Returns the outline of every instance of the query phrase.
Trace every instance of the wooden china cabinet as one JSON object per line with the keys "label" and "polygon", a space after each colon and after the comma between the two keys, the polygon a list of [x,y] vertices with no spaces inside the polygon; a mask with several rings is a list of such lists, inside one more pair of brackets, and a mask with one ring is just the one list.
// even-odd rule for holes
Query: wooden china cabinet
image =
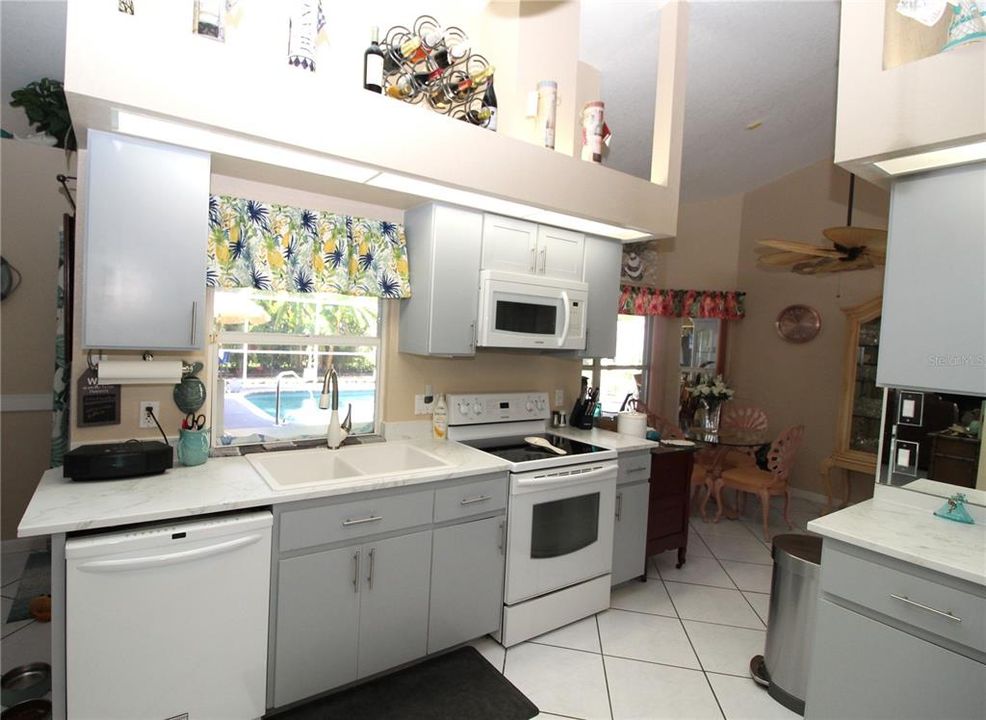
{"label": "wooden china cabinet", "polygon": [[832,470],[836,468],[843,469],[845,476],[845,492],[839,507],[844,507],[849,501],[851,472],[867,474],[871,481],[875,474],[880,433],[882,402],[882,392],[876,385],[876,373],[879,348],[882,295],[860,305],[843,309],[848,321],[845,344],[841,399],[836,431],[836,446],[834,452],[821,463],[820,472],[826,484],[829,510],[833,504]]}

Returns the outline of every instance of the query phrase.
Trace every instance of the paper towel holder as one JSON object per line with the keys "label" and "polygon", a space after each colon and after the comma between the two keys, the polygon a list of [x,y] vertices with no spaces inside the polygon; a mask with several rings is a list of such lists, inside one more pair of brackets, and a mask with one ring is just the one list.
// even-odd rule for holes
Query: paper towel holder
{"label": "paper towel holder", "polygon": [[[120,385],[129,384],[152,385],[158,384],[171,385],[180,382],[185,375],[192,373],[195,369],[194,365],[183,360],[165,361],[155,361],[152,353],[144,352],[140,361],[129,361],[102,359],[93,364],[90,351],[88,359],[90,368],[96,369],[99,385]],[[146,364],[139,372],[133,372],[134,362]],[[119,368],[123,366],[124,361],[130,367],[126,373],[120,373]],[[111,367],[119,363],[117,368]]]}

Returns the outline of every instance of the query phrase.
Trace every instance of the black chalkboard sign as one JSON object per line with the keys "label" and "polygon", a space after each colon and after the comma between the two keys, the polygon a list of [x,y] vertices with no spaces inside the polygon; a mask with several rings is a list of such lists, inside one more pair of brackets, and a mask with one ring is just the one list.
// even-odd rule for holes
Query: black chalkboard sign
{"label": "black chalkboard sign", "polygon": [[94,369],[85,369],[78,381],[78,409],[77,424],[81,427],[120,424],[120,385],[99,385],[97,373]]}

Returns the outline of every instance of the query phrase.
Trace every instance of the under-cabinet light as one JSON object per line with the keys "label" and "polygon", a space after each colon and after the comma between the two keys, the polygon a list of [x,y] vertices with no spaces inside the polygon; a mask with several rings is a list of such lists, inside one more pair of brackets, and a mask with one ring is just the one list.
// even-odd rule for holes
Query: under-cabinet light
{"label": "under-cabinet light", "polygon": [[544,210],[528,205],[470,191],[450,187],[422,179],[387,172],[383,172],[369,180],[365,184],[492,212],[500,213],[512,217],[529,220],[626,241],[646,239],[651,235],[636,230],[590,220],[567,214]]}
{"label": "under-cabinet light", "polygon": [[986,160],[986,141],[974,143],[913,154],[872,163],[877,167],[889,175],[903,175],[938,168],[942,168]]}
{"label": "under-cabinet light", "polygon": [[352,182],[362,183],[379,173],[376,169],[282,146],[256,141],[203,128],[124,111],[116,110],[114,127],[119,132],[187,147],[317,174]]}

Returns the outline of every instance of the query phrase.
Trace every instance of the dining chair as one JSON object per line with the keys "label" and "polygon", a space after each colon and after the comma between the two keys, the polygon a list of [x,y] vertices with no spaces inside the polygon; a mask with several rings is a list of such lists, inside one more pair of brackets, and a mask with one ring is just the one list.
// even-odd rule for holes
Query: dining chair
{"label": "dining chair", "polygon": [[[691,507],[699,509],[703,520],[707,520],[705,509],[706,505],[705,499],[711,494],[713,486],[714,451],[706,450],[698,450],[695,455],[690,482],[691,488],[690,499]],[[647,414],[647,424],[657,430],[662,438],[671,439],[685,439],[685,435],[676,424],[664,417],[650,411],[643,402],[636,400],[634,406],[637,412],[641,412]]]}
{"label": "dining chair", "polygon": [[768,525],[770,497],[784,495],[783,517],[789,528],[793,527],[789,518],[790,493],[788,483],[789,476],[797,452],[803,440],[805,429],[803,425],[788,427],[772,442],[767,455],[767,470],[763,470],[754,465],[743,465],[727,469],[714,479],[713,486],[718,507],[715,522],[719,522],[722,512],[721,492],[725,488],[731,488],[739,491],[758,495],[761,501],[765,541],[770,541]]}
{"label": "dining chair", "polygon": [[[720,429],[728,429],[758,432],[766,432],[768,427],[768,420],[766,412],[757,406],[739,404],[733,401],[727,401],[723,406],[720,424]],[[756,464],[756,448],[733,448],[726,455],[723,462],[723,468],[733,467],[745,464]]]}

